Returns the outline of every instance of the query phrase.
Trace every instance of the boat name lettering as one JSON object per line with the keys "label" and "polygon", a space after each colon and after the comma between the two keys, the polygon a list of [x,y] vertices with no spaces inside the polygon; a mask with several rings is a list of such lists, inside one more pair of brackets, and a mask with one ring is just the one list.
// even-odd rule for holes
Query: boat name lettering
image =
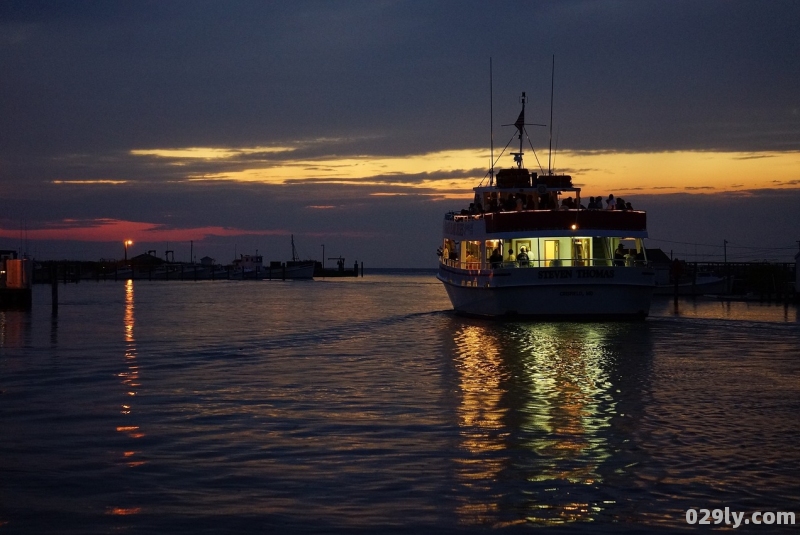
{"label": "boat name lettering", "polygon": [[[606,279],[610,278],[614,278],[614,270],[608,269],[594,269],[570,270],[563,269],[555,270],[551,270],[541,270],[538,274],[538,279],[557,279],[588,278],[602,278]],[[577,273],[577,276],[574,277],[573,273]]]}
{"label": "boat name lettering", "polygon": [[473,222],[471,221],[463,222],[465,221],[445,221],[445,225],[444,232],[448,234],[460,236],[471,235],[473,234]]}
{"label": "boat name lettering", "polygon": [[614,278],[614,270],[606,269],[587,269],[583,270],[577,270],[578,278]]}
{"label": "boat name lettering", "polygon": [[540,279],[559,279],[572,278],[572,271],[568,270],[543,270],[539,272],[538,277]]}

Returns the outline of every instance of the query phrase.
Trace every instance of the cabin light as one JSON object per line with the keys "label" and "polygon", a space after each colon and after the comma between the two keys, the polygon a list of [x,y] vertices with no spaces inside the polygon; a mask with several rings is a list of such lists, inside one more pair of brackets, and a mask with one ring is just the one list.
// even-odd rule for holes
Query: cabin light
{"label": "cabin light", "polygon": [[572,224],[571,227],[572,230],[576,230],[577,228],[577,224]]}

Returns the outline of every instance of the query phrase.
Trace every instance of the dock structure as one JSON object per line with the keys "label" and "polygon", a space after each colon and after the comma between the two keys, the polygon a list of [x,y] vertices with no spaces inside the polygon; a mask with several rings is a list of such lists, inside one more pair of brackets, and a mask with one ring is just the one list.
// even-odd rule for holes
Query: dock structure
{"label": "dock structure", "polygon": [[[270,263],[266,265],[255,265],[249,270],[240,265],[221,265],[210,262],[198,263],[169,262],[150,255],[140,255],[129,259],[127,264],[115,261],[38,261],[32,276],[32,282],[39,284],[56,282],[65,284],[86,281],[124,281],[128,280],[143,281],[196,281],[235,280],[285,280],[299,278],[311,278],[311,269],[308,276],[298,277],[295,265],[291,262]],[[342,264],[340,268],[323,270],[321,262],[316,261],[313,272],[313,277],[354,277],[363,276],[364,266],[357,262],[349,269]]]}
{"label": "dock structure", "polygon": [[[354,262],[353,268],[349,269],[345,267],[346,261],[344,257],[331,257],[327,260],[335,260],[337,267],[334,269],[324,267],[322,263],[318,262],[316,263],[314,275],[316,277],[359,277],[359,265],[358,261]],[[360,275],[364,277],[363,268],[363,263],[362,261]]]}
{"label": "dock structure", "polygon": [[31,260],[27,258],[18,259],[15,251],[1,251],[0,256],[0,308],[21,308],[26,309],[31,307],[32,300],[33,264]]}
{"label": "dock structure", "polygon": [[797,267],[800,262],[800,251],[795,256],[795,278],[794,287],[795,299],[800,299],[800,269]]}
{"label": "dock structure", "polygon": [[[724,289],[710,293],[732,299],[740,299],[781,302],[797,300],[800,276],[796,262],[690,262],[676,260],[669,263],[654,264],[658,276],[659,271],[663,272],[662,284],[669,280],[669,285],[679,282],[682,290],[680,295],[701,295],[709,293],[703,289],[701,282],[703,276],[712,274],[727,281]],[[800,259],[799,252],[796,259]]]}

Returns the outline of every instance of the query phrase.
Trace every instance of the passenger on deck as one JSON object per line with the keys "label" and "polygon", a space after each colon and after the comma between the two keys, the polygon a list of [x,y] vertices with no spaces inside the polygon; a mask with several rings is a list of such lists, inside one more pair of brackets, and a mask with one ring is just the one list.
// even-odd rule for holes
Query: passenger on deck
{"label": "passenger on deck", "polygon": [[506,259],[506,262],[513,264],[516,262],[516,258],[514,254],[513,249],[509,246],[508,255]]}
{"label": "passenger on deck", "polygon": [[617,248],[614,255],[614,266],[625,266],[625,251],[624,246],[621,242]]}
{"label": "passenger on deck", "polygon": [[630,202],[626,202],[626,210],[631,211],[633,210],[632,206]]}
{"label": "passenger on deck", "polygon": [[492,253],[489,260],[492,268],[497,268],[501,267],[503,261],[503,257],[499,249],[500,248],[495,248]]}
{"label": "passenger on deck", "polygon": [[519,254],[517,256],[517,261],[520,267],[528,267],[529,265],[529,259],[525,247],[521,247],[520,250]]}
{"label": "passenger on deck", "polygon": [[616,209],[619,210],[626,210],[626,207],[625,202],[622,198],[618,198],[616,201]]}
{"label": "passenger on deck", "polygon": [[606,202],[607,202],[607,208],[608,210],[612,210],[616,209],[616,202],[614,198],[613,194],[610,194]]}
{"label": "passenger on deck", "polygon": [[627,254],[625,254],[624,258],[625,262],[625,266],[630,267],[634,266],[635,260],[635,255],[631,253],[633,252],[628,251]]}

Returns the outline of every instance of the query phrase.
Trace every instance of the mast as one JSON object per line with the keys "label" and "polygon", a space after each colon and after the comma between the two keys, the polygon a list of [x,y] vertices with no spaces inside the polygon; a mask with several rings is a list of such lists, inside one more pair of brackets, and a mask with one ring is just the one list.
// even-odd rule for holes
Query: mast
{"label": "mast", "polygon": [[517,164],[518,168],[522,168],[523,160],[522,155],[524,154],[523,149],[523,135],[525,128],[525,118],[524,120],[526,97],[526,93],[522,91],[522,95],[520,100],[522,105],[522,109],[518,118],[514,125],[518,129],[519,147],[519,151],[516,153],[511,153],[514,158],[514,160]]}
{"label": "mast", "polygon": [[494,177],[494,168],[493,145],[493,87],[492,64],[492,59],[490,56],[490,126],[490,181],[489,185],[492,186]]}
{"label": "mast", "polygon": [[291,236],[292,256],[292,261],[298,261],[299,259],[297,256],[296,250],[293,238],[293,233]]}
{"label": "mast", "polygon": [[552,155],[552,136],[553,114],[553,108],[554,68],[554,54],[552,57],[551,80],[551,95],[550,118],[549,152],[548,159],[548,175],[552,175],[551,159]]}

